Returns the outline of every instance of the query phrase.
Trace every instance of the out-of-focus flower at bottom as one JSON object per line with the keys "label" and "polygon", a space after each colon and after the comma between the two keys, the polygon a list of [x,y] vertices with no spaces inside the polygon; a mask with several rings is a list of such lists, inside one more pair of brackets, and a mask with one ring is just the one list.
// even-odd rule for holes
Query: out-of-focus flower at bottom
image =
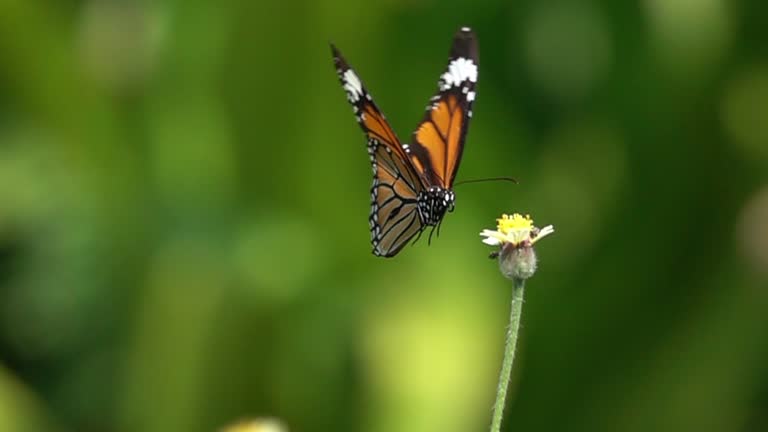
{"label": "out-of-focus flower at bottom", "polygon": [[283,423],[276,419],[267,418],[265,419],[257,419],[240,421],[224,428],[219,432],[288,432],[288,430]]}
{"label": "out-of-focus flower at bottom", "polygon": [[553,226],[549,225],[539,229],[533,225],[533,221],[528,215],[524,216],[516,213],[511,215],[503,214],[501,218],[497,219],[497,230],[484,229],[480,234],[483,238],[483,243],[493,246],[499,246],[500,250],[491,253],[492,258],[498,257],[500,270],[505,277],[509,279],[525,280],[535,273],[537,266],[537,260],[533,245],[541,239],[554,232]]}
{"label": "out-of-focus flower at bottom", "polygon": [[747,200],[741,211],[741,214],[738,233],[743,256],[747,258],[747,261],[757,273],[762,275],[763,277],[768,276],[768,223],[768,184]]}

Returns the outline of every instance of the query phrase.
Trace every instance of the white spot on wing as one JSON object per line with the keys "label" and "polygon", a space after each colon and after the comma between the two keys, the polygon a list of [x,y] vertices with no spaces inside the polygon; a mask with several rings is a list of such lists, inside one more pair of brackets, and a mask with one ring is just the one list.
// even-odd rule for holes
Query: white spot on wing
{"label": "white spot on wing", "polygon": [[468,91],[466,98],[468,102],[472,102],[475,98],[475,92],[473,91],[469,92]]}
{"label": "white spot on wing", "polygon": [[441,77],[441,90],[446,90],[454,86],[458,87],[463,82],[467,80],[474,83],[477,79],[477,67],[471,59],[461,57],[451,61],[446,72]]}
{"label": "white spot on wing", "polygon": [[347,91],[350,101],[357,102],[363,93],[361,81],[352,69],[348,69],[343,75],[344,83],[344,89]]}

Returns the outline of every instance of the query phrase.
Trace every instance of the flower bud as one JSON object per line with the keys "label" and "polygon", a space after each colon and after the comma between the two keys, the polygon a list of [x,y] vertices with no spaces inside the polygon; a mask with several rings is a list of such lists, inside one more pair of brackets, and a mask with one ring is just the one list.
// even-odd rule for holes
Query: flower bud
{"label": "flower bud", "polygon": [[524,280],[530,278],[535,273],[537,266],[537,259],[535,251],[532,247],[526,245],[516,246],[510,243],[502,245],[501,251],[498,257],[499,267],[500,271],[506,278],[514,280]]}

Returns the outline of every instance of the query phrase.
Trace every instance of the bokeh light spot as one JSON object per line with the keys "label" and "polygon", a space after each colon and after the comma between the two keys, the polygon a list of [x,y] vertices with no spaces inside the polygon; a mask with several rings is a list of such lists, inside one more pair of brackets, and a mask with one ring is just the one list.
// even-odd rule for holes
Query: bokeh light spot
{"label": "bokeh light spot", "polygon": [[603,77],[612,61],[612,42],[604,19],[594,7],[588,4],[539,4],[534,9],[525,32],[525,51],[529,68],[534,80],[547,91],[557,97],[567,99],[582,95],[592,89],[598,80]]}
{"label": "bokeh light spot", "polygon": [[80,26],[80,50],[88,74],[97,81],[109,86],[122,87],[143,82],[153,70],[167,31],[165,17],[160,8],[156,7],[154,2],[128,2],[95,0],[87,3],[83,9]]}
{"label": "bokeh light spot", "polygon": [[[534,196],[542,197],[542,204],[536,212],[538,220],[557,223],[559,241],[580,246],[576,248],[553,248],[550,253],[579,254],[597,240],[605,220],[610,217],[624,189],[628,164],[626,144],[620,134],[610,127],[593,120],[585,120],[578,123],[566,124],[557,129],[547,141],[547,151],[542,154],[537,178],[533,183],[536,189],[531,192]],[[547,215],[568,215],[567,218],[556,219]]]}
{"label": "bokeh light spot", "polygon": [[307,221],[279,214],[270,214],[244,226],[239,232],[233,253],[233,262],[238,276],[244,284],[246,298],[258,303],[262,302],[269,303],[289,301],[295,298],[308,285],[309,279],[318,269],[317,263],[320,259],[315,235]]}
{"label": "bokeh light spot", "polygon": [[768,185],[762,188],[748,200],[741,211],[740,221],[738,230],[739,240],[743,253],[756,271],[764,276],[768,276]]}
{"label": "bokeh light spot", "polygon": [[732,38],[732,26],[728,6],[730,2],[723,0],[646,0],[645,4],[651,28],[655,38],[656,50],[660,53],[665,64],[684,75],[687,80],[695,79],[696,76],[703,76],[706,68],[710,67],[721,59]]}
{"label": "bokeh light spot", "polygon": [[729,136],[746,157],[756,157],[768,160],[768,64],[762,64],[751,68],[738,75],[728,84],[721,109],[724,126]]}

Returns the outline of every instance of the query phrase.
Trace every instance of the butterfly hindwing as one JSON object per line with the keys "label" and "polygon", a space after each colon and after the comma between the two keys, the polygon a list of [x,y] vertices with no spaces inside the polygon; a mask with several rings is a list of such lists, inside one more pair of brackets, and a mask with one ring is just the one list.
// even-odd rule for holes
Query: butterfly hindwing
{"label": "butterfly hindwing", "polygon": [[402,174],[408,161],[397,156],[386,147],[382,146],[377,142],[373,142],[374,160],[374,179],[371,191],[372,207],[369,219],[375,255],[390,257],[398,253],[414,235],[420,232],[424,226],[418,211],[418,195],[421,190],[421,186],[415,186],[404,178]]}

